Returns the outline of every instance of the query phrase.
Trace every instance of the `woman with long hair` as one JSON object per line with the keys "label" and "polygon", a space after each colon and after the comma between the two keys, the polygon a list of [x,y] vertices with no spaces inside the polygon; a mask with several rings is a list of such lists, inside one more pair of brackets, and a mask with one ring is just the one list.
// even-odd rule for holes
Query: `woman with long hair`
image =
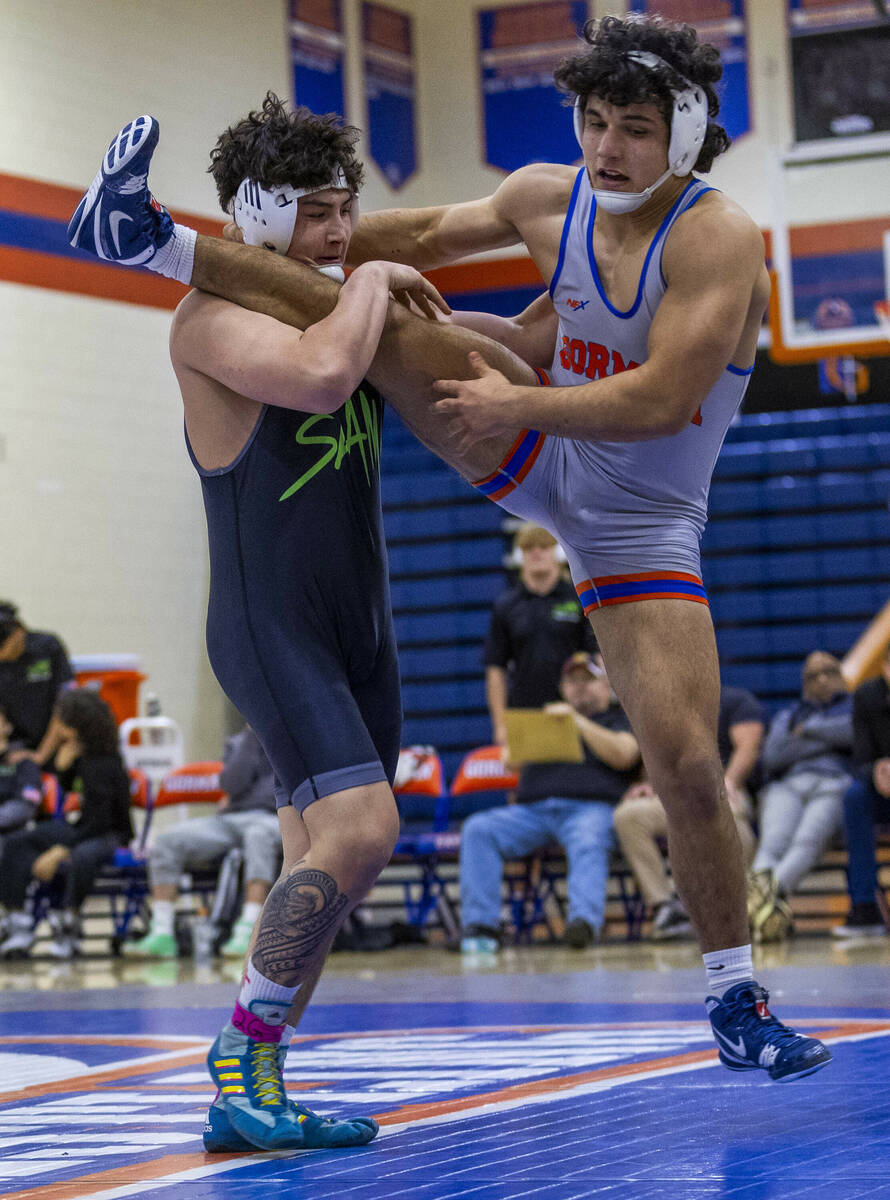
{"label": "woman with long hair", "polygon": [[0,957],[25,957],[30,950],[35,937],[33,917],[24,910],[30,880],[59,882],[60,910],[51,916],[55,934],[48,951],[58,958],[71,958],[77,949],[80,908],[101,866],[112,860],[116,849],[132,839],[129,778],[118,748],[118,729],[110,708],[94,690],[84,688],[66,691],[58,698],[54,713],[62,739],[53,764],[63,794],[75,793],[79,798],[78,811],[70,820],[60,816],[9,836],[0,855],[0,900],[8,912],[8,931],[0,947]]}

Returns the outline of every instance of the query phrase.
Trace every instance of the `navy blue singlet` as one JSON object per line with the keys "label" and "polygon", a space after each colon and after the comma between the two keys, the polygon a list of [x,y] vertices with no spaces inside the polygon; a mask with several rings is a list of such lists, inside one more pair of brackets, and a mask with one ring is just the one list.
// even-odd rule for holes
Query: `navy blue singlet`
{"label": "navy blue singlet", "polygon": [[333,414],[312,414],[265,405],[245,447],[231,466],[207,472],[188,449],[201,478],[209,537],[211,576],[206,639],[211,665],[223,689],[258,736],[275,770],[279,806],[291,803],[300,811],[314,800],[350,787],[393,779],[398,756],[401,721],[398,671],[380,505],[379,464],[384,401],[367,381]]}

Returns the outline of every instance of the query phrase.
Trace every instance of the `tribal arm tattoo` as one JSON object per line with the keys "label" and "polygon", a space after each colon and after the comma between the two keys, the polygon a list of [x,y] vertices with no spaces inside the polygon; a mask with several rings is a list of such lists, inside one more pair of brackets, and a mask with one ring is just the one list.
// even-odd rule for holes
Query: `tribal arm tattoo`
{"label": "tribal arm tattoo", "polygon": [[278,881],[269,894],[264,906],[252,960],[257,969],[269,979],[284,987],[294,987],[303,982],[319,955],[333,938],[342,921],[349,904],[348,896],[340,892],[334,878],[326,872],[297,866],[287,877]]}

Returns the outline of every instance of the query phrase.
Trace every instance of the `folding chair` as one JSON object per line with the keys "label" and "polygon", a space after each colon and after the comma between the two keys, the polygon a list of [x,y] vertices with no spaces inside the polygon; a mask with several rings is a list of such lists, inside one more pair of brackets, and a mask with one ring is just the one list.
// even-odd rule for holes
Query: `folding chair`
{"label": "folding chair", "polygon": [[419,868],[419,878],[406,878],[401,880],[407,917],[410,925],[422,929],[433,911],[437,911],[448,936],[456,936],[458,928],[456,917],[447,895],[445,883],[437,870],[440,856],[446,848],[448,796],[445,786],[442,762],[437,752],[431,746],[411,746],[401,750],[393,789],[398,803],[402,825],[391,861],[395,865],[411,865]]}

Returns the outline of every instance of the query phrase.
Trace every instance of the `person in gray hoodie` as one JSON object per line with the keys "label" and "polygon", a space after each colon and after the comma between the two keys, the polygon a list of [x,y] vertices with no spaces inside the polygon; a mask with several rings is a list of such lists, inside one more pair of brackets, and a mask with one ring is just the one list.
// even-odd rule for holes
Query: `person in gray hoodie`
{"label": "person in gray hoodie", "polygon": [[802,670],[802,700],[776,713],[764,743],[761,762],[767,782],[760,793],[760,843],[748,881],[748,908],[754,939],[762,942],[780,940],[793,930],[792,914],[787,898],[818,861],[828,843],[841,827],[844,794],[851,780],[852,726],[852,698],[843,679],[840,662],[828,652],[816,651],[807,656]]}

